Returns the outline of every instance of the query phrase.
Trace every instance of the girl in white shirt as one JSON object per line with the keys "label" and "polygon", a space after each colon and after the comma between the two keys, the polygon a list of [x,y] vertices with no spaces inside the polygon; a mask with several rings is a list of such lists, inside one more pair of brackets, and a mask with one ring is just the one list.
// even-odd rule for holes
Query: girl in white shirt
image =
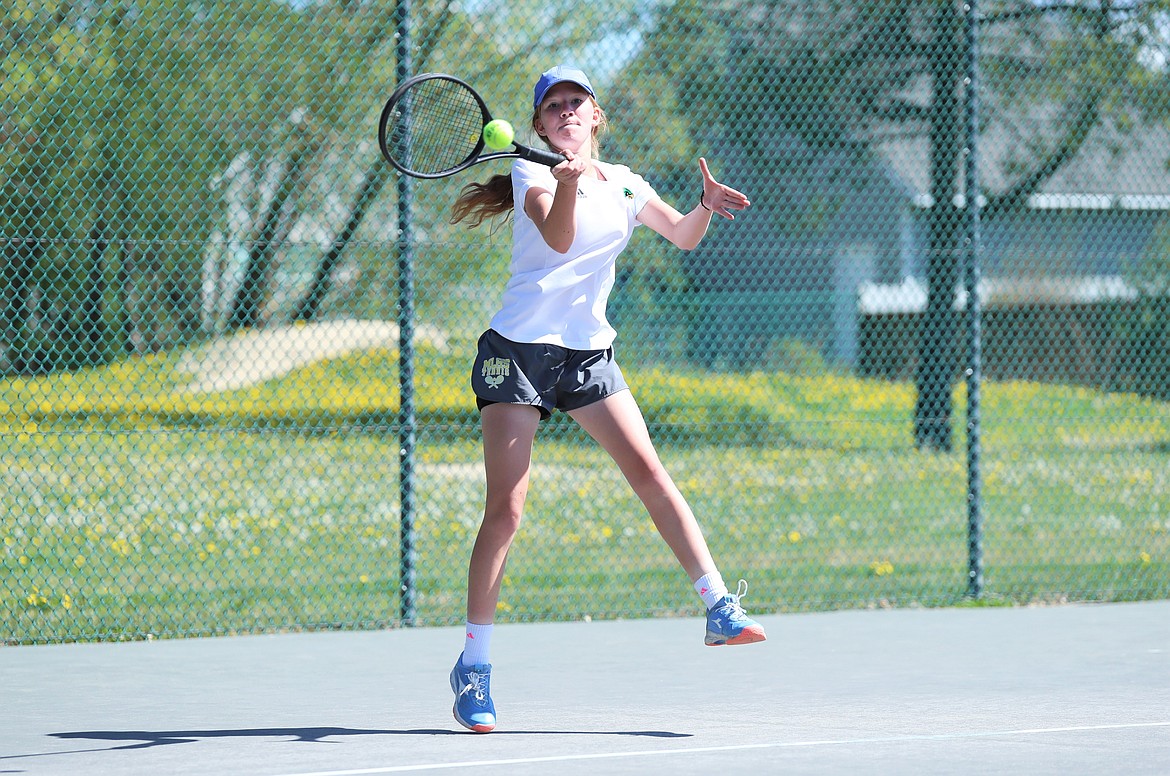
{"label": "girl in white shirt", "polygon": [[699,160],[703,191],[694,209],[684,215],[660,199],[646,180],[624,167],[599,160],[597,139],[606,119],[587,76],[576,68],[561,64],[542,74],[534,89],[533,130],[566,160],[552,168],[516,159],[509,174],[467,186],[455,203],[453,221],[479,225],[484,219],[513,211],[512,269],[500,309],[481,339],[471,380],[481,412],[487,491],[484,515],[469,563],[465,648],[451,673],[455,717],[463,726],[480,733],[494,730],[497,715],[490,694],[490,637],[509,547],[520,524],[527,490],[533,441],[540,421],[556,409],[566,412],[609,453],[649,512],[653,522],[689,576],[708,609],[706,645],[751,643],[765,640],[764,628],[746,616],[739,602],[747,583],[730,594],[718,571],[693,512],[659,460],[642,415],[612,356],[615,332],[606,319],[606,302],[615,279],[614,262],[638,224],[646,225],[683,250],[693,249],[702,239],[715,212],[728,219],[751,203],[743,193],[715,181],[704,159]]}

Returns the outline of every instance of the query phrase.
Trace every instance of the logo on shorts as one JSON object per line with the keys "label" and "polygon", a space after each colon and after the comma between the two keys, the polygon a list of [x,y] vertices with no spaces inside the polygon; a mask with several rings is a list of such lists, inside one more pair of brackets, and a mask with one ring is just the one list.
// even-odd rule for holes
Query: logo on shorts
{"label": "logo on shorts", "polygon": [[510,366],[511,360],[507,358],[492,357],[485,360],[482,366],[481,373],[490,388],[497,388],[510,373]]}

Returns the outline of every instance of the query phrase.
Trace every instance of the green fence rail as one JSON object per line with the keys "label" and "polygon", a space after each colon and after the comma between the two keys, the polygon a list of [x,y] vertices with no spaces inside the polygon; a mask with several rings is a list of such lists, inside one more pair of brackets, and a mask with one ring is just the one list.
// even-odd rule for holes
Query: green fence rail
{"label": "green fence rail", "polygon": [[[621,259],[611,311],[618,355],[670,471],[696,512],[725,576],[750,578],[753,612],[865,607],[1167,598],[1170,586],[1170,0],[802,2],[374,0],[0,0],[0,644],[460,623],[468,558],[483,506],[478,417],[468,379],[476,339],[494,312],[508,270],[509,222],[452,226],[451,205],[461,186],[507,169],[506,161],[411,186],[409,229],[400,229],[404,184],[379,154],[375,134],[380,107],[405,72],[446,71],[466,79],[532,144],[527,118],[534,77],[558,61],[588,71],[611,123],[601,154],[641,172],[667,202],[689,211],[701,181],[697,158],[754,202],[734,223],[717,219],[700,248],[684,254],[642,229]],[[555,414],[538,435],[533,485],[500,602],[499,621],[698,614],[700,602],[614,465],[567,417]],[[970,589],[969,521],[978,516],[980,586]],[[982,359],[970,364],[972,320],[978,321]]]}

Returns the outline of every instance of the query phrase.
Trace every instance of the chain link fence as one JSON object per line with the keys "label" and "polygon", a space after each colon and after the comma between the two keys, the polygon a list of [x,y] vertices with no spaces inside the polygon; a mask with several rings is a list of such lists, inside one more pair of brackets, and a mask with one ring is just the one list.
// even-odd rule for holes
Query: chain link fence
{"label": "chain link fence", "polygon": [[[27,643],[461,622],[467,561],[483,506],[482,462],[469,372],[475,341],[497,306],[509,263],[510,223],[451,226],[449,208],[462,185],[508,168],[493,162],[444,181],[418,181],[408,203],[375,141],[378,112],[399,78],[395,47],[408,45],[414,72],[446,71],[467,79],[532,144],[527,118],[533,80],[553,63],[574,62],[588,71],[611,123],[602,158],[629,164],[684,213],[698,202],[698,156],[754,202],[734,223],[717,218],[699,249],[683,254],[644,228],[621,259],[611,311],[618,355],[670,471],[694,507],[725,577],[749,579],[752,612],[860,607],[1154,599],[1170,595],[1170,77],[1170,2],[925,2],[599,0],[595,2],[446,0],[2,0],[0,18],[0,305],[0,642]],[[529,501],[500,601],[499,621],[698,614],[700,602],[614,465],[568,418],[556,414],[539,432]]]}

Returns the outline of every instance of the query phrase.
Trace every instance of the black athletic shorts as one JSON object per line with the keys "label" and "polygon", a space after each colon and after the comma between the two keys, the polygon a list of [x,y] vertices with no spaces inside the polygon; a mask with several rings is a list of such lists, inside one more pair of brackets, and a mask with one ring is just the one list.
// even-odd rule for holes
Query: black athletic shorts
{"label": "black athletic shorts", "polygon": [[615,360],[612,347],[602,350],[575,350],[549,344],[513,342],[490,328],[478,340],[478,352],[471,375],[471,383],[480,409],[492,403],[506,403],[536,406],[540,409],[542,419],[547,419],[554,409],[569,411],[581,408],[628,387]]}

